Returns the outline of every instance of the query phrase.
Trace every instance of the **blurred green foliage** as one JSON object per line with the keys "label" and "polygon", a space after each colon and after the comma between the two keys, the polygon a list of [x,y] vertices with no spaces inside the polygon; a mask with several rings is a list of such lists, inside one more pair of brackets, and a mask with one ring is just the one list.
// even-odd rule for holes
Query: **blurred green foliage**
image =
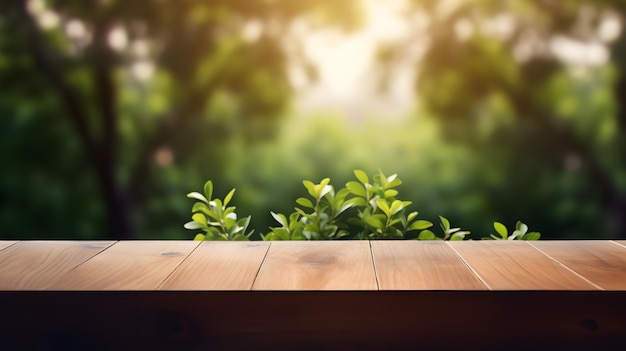
{"label": "blurred green foliage", "polygon": [[[188,218],[189,204],[182,195],[213,178],[216,197],[223,198],[236,186],[238,213],[253,216],[254,238],[276,224],[269,211],[289,214],[301,191],[301,180],[331,178],[337,184],[345,184],[356,167],[371,174],[380,169],[389,174],[398,173],[406,182],[397,188],[429,220],[441,214],[481,237],[493,231],[488,222],[514,223],[519,218],[542,232],[544,238],[626,238],[626,35],[624,29],[625,2],[615,0],[513,1],[408,1],[405,12],[407,22],[421,16],[428,20],[423,34],[406,32],[406,38],[380,43],[378,69],[384,74],[410,59],[415,67],[416,107],[409,116],[372,116],[357,122],[334,112],[299,115],[291,107],[295,96],[288,77],[289,65],[300,66],[312,82],[316,78],[315,66],[302,51],[300,36],[290,28],[304,22],[307,29],[332,28],[357,31],[364,18],[362,1],[217,0],[49,1],[0,1],[0,214],[0,238],[189,238],[179,225]],[[581,63],[581,50],[568,53],[566,42],[589,46],[607,54],[596,63]],[[410,44],[419,41],[423,52],[417,59],[409,54]],[[392,78],[383,74],[379,77],[383,84]]]}

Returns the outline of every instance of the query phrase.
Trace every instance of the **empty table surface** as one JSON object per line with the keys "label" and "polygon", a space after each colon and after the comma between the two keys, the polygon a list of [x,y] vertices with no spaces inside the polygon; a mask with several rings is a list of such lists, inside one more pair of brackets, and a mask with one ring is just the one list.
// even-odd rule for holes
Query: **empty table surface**
{"label": "empty table surface", "polygon": [[453,242],[431,241],[319,241],[251,242],[147,241],[0,241],[0,290],[49,290],[53,291],[132,290],[299,291],[329,290],[333,291],[482,290],[626,290],[626,248],[624,241],[473,241]]}

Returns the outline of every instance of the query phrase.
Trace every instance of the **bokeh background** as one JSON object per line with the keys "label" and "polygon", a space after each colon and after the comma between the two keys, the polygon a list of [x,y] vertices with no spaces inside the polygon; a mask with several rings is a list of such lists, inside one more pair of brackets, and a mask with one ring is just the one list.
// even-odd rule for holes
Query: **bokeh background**
{"label": "bokeh background", "polygon": [[328,176],[336,187],[353,178],[353,168],[397,174],[403,181],[399,198],[412,201],[421,218],[435,221],[439,213],[480,237],[488,235],[494,219],[512,226],[518,218],[550,239],[626,238],[626,2],[603,0],[404,0],[317,0],[90,0],[8,0],[0,2],[0,238],[143,239],[192,239],[195,233],[183,229],[193,203],[185,194],[201,188],[205,180],[213,179],[218,197],[237,187],[234,202],[241,216],[251,215],[257,235],[274,223],[268,211],[291,212],[296,198],[304,193],[302,179],[316,181]]}

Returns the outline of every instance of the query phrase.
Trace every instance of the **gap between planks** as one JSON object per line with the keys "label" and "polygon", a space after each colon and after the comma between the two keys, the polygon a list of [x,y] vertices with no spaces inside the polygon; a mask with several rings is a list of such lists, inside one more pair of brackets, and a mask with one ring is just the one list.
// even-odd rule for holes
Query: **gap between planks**
{"label": "gap between planks", "polygon": [[596,286],[545,254],[536,248],[524,242],[502,241],[487,241],[481,242],[467,241],[449,243],[476,274],[493,290],[597,290]]}
{"label": "gap between planks", "polygon": [[371,242],[373,257],[379,281],[380,290],[388,291],[393,290],[487,290],[486,286],[476,276],[459,257],[457,253],[446,243],[442,241],[413,241],[382,240]]}
{"label": "gap between planks", "polygon": [[171,276],[182,266],[184,262],[186,262],[189,257],[199,248],[202,243],[202,242],[196,246],[170,273],[165,277],[157,287],[155,290],[160,290],[162,287]]}
{"label": "gap between planks", "polygon": [[108,250],[61,276],[48,286],[49,289],[64,290],[154,290],[165,278],[200,243],[191,241],[147,241],[135,240],[118,242]]}
{"label": "gap between planks", "polygon": [[1,241],[0,242],[0,251],[1,251],[10,247],[13,245],[14,245],[19,241],[7,241],[3,240]]}
{"label": "gap between planks", "polygon": [[483,278],[480,274],[474,270],[474,269],[460,254],[449,241],[445,241],[445,242],[448,246],[452,248],[452,249],[455,253],[465,265],[480,281],[488,290],[492,291],[493,289]]}
{"label": "gap between planks", "polygon": [[599,241],[548,241],[536,242],[531,244],[561,263],[600,287],[604,290],[626,290],[626,252],[623,247],[604,241]]}
{"label": "gap between planks", "polygon": [[270,244],[266,242],[250,242],[246,241],[220,242],[203,241],[197,247],[159,287],[160,290],[214,290],[218,291],[227,290],[248,291],[252,286],[263,260],[267,253]]}
{"label": "gap between planks", "polygon": [[115,242],[109,241],[35,241],[21,241],[0,251],[0,260],[2,264],[0,268],[0,288],[10,290],[40,290],[45,289],[58,278],[96,256]]}
{"label": "gap between planks", "polygon": [[585,277],[569,267],[567,265],[553,257],[534,245],[528,242],[525,242],[529,245],[537,250],[543,254],[568,270],[585,281],[593,286],[599,290],[605,290]]}
{"label": "gap between planks", "polygon": [[376,268],[376,262],[373,251],[372,244],[372,242],[373,241],[369,240],[369,246],[372,264],[374,272],[374,275],[376,283],[377,290],[380,291],[381,289],[379,281],[378,272]]}
{"label": "gap between planks", "polygon": [[611,240],[609,241],[619,246],[626,248],[626,240]]}

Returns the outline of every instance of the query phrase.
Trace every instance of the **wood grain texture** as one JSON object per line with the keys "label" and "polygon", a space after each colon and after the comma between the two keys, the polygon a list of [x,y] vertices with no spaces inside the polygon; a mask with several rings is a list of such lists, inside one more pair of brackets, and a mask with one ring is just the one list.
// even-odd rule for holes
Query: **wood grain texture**
{"label": "wood grain texture", "polygon": [[269,247],[270,242],[208,242],[204,241],[167,280],[159,289],[172,290],[250,290]]}
{"label": "wood grain texture", "polygon": [[626,249],[608,241],[590,241],[538,241],[531,244],[569,268],[605,290],[626,290]]}
{"label": "wood grain texture", "polygon": [[376,290],[377,286],[370,248],[368,241],[327,241],[307,242],[303,241],[281,242],[277,241],[272,243],[253,286],[253,290]]}
{"label": "wood grain texture", "polygon": [[50,289],[61,290],[152,290],[157,288],[200,243],[199,241],[121,241],[112,246],[101,254],[91,260],[62,276],[50,286]]}
{"label": "wood grain texture", "polygon": [[0,289],[7,290],[37,290],[46,288],[55,279],[98,254],[115,242],[109,241],[22,241],[0,251]]}
{"label": "wood grain texture", "polygon": [[371,244],[373,257],[380,290],[487,290],[486,286],[481,282],[450,247],[444,241],[372,241]]}
{"label": "wood grain texture", "polygon": [[624,247],[626,247],[626,240],[614,240],[614,242]]}
{"label": "wood grain texture", "polygon": [[18,242],[16,241],[10,241],[0,240],[0,251],[16,243]]}
{"label": "wood grain texture", "polygon": [[468,241],[464,242],[450,242],[449,244],[481,279],[491,290],[593,290],[597,288],[560,264],[525,242],[505,241]]}

